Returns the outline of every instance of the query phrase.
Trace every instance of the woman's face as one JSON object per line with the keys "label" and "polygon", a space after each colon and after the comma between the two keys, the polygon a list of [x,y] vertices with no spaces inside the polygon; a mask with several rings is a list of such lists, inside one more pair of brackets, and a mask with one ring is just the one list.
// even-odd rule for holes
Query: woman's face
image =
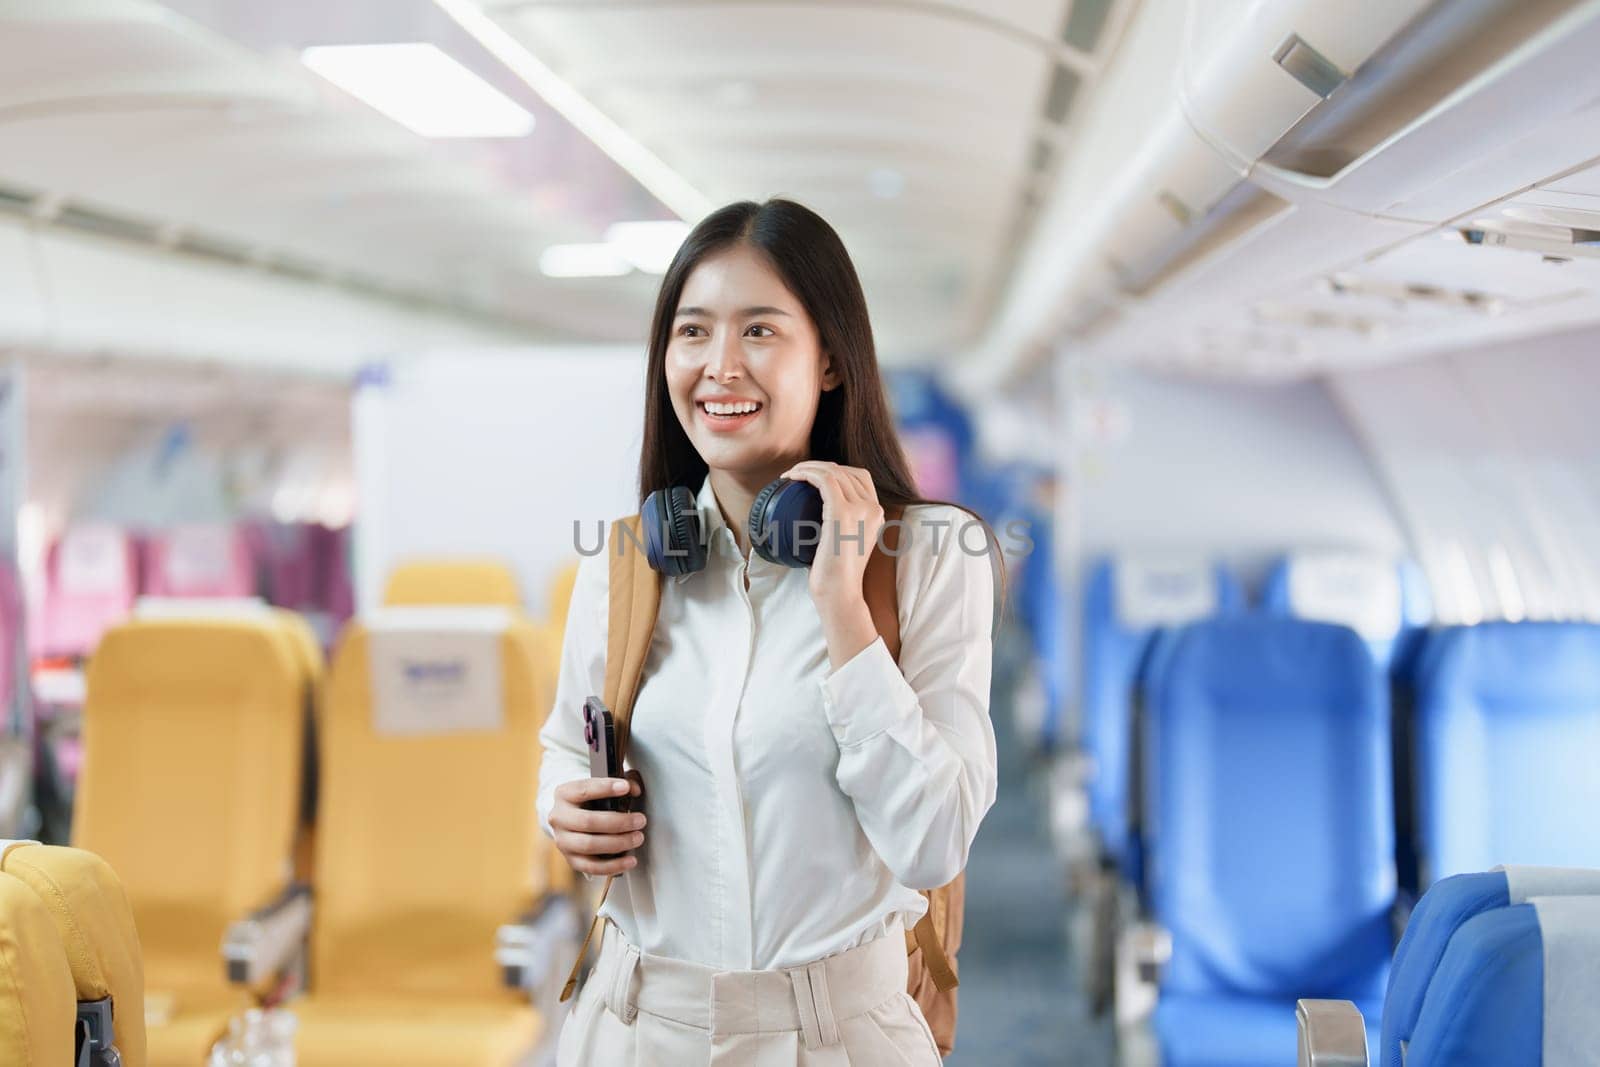
{"label": "woman's face", "polygon": [[821,346],[818,331],[801,304],[759,252],[742,243],[702,260],[687,277],[676,310],[665,361],[668,389],[678,419],[707,467],[759,477],[805,456],[821,392],[836,387],[839,380]]}

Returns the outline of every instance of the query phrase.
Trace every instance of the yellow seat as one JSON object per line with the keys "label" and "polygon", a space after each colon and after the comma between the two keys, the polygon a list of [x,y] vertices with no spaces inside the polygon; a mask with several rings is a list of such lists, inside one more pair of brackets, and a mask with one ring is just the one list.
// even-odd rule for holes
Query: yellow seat
{"label": "yellow seat", "polygon": [[516,577],[509,566],[495,559],[414,559],[396,566],[389,576],[383,596],[385,606],[474,605],[489,605],[521,610],[522,602]]}
{"label": "yellow seat", "polygon": [[0,872],[0,1063],[22,1065],[73,1064],[76,1044],[77,1000],[72,974],[52,916],[39,896],[26,883]]}
{"label": "yellow seat", "polygon": [[304,671],[287,628],[279,618],[137,619],[109,631],[90,662],[84,715],[85,755],[74,816],[73,843],[105,858],[121,878],[136,920],[145,966],[148,1062],[156,1067],[198,1067],[233,1013],[253,1003],[249,991],[228,986],[220,950],[227,925],[278,899],[289,884],[291,850],[298,820],[304,737]]}
{"label": "yellow seat", "polygon": [[[553,682],[559,677],[565,627],[579,564],[573,562],[558,568],[551,580],[548,593],[548,611],[545,623],[540,628],[540,650],[544,660],[547,677]],[[575,892],[579,884],[576,874],[560,852],[541,832],[540,846],[545,862],[551,891],[567,893]],[[547,710],[554,700],[553,689],[545,703]]]}
{"label": "yellow seat", "polygon": [[70,968],[77,1004],[95,1014],[97,1004],[108,1016],[111,1030],[104,1044],[117,1050],[123,1067],[144,1067],[146,1060],[143,963],[132,910],[118,877],[101,857],[80,849],[28,843],[18,843],[0,854],[0,871],[28,885],[46,906],[54,922]]}
{"label": "yellow seat", "polygon": [[331,666],[322,721],[321,783],[310,995],[291,1004],[300,1021],[297,1039],[298,1067],[346,1067],[368,1063],[473,1067],[514,1063],[537,1040],[542,1026],[525,993],[505,988],[494,953],[498,928],[527,912],[545,891],[535,849],[537,735],[550,685],[542,675],[534,626],[507,610],[414,608],[388,612],[347,628]]}

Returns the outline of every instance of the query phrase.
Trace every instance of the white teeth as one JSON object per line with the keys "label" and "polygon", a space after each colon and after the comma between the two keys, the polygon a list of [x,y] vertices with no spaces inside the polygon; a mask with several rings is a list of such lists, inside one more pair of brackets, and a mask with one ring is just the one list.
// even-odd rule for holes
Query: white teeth
{"label": "white teeth", "polygon": [[704,402],[703,406],[711,415],[732,415],[752,413],[758,409],[759,405],[751,400],[734,403]]}

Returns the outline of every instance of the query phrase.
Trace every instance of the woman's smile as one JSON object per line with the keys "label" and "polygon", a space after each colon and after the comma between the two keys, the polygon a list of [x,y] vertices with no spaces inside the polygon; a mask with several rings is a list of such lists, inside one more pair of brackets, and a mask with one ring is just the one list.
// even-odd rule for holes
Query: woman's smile
{"label": "woman's smile", "polygon": [[700,422],[713,432],[722,433],[732,432],[754,423],[762,413],[765,406],[758,401],[735,396],[720,395],[696,399],[695,406]]}

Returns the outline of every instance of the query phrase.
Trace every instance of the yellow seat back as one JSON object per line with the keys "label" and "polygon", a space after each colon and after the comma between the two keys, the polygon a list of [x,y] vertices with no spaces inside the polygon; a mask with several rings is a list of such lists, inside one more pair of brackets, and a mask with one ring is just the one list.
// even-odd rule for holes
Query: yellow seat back
{"label": "yellow seat back", "polygon": [[286,630],[276,617],[136,620],[110,630],[90,662],[84,718],[85,754],[74,815],[73,844],[103,856],[119,875],[131,902],[143,948],[147,988],[151,994],[215,993],[226,988],[219,949],[226,925],[275,899],[286,888],[298,810],[304,733],[303,673]]}
{"label": "yellow seat back", "polygon": [[27,884],[0,872],[0,1063],[22,1065],[72,1064],[74,1056],[77,1019],[76,996],[72,975],[52,917],[36,893]]}
{"label": "yellow seat back", "polygon": [[[532,625],[505,611],[478,639],[499,658],[501,705],[497,726],[401,733],[380,725],[375,676],[388,658],[373,663],[392,630],[382,618],[425,613],[430,609],[410,609],[347,628],[333,662],[327,689],[321,750],[321,790],[317,844],[317,902],[312,950],[313,987],[319,996],[385,996],[430,1001],[515,1001],[518,994],[504,990],[493,954],[496,929],[525,911],[544,889],[542,867],[536,869],[536,780],[539,756],[538,731],[549,686],[541,676]],[[462,669],[439,651],[441,671]],[[464,609],[440,609],[446,616]]]}
{"label": "yellow seat back", "polygon": [[[545,622],[540,628],[540,651],[551,686],[559,676],[566,621],[579,565],[575,562],[559,568],[551,579],[548,596],[548,614]],[[540,848],[546,859],[546,867],[551,889],[560,892],[572,892],[578,884],[577,876],[564,857],[540,831]],[[544,704],[547,714],[554,701],[553,687]]]}
{"label": "yellow seat back", "polygon": [[382,600],[385,606],[491,605],[521,610],[522,601],[516,576],[509,566],[495,559],[417,559],[399,565],[390,573]]}
{"label": "yellow seat back", "polygon": [[144,1067],[146,1060],[143,963],[132,910],[119,878],[102,858],[86,850],[29,843],[13,847],[0,857],[0,871],[30,886],[51,914],[66,956],[75,988],[75,1001],[112,1000],[114,1045],[118,1049],[124,1067]]}

